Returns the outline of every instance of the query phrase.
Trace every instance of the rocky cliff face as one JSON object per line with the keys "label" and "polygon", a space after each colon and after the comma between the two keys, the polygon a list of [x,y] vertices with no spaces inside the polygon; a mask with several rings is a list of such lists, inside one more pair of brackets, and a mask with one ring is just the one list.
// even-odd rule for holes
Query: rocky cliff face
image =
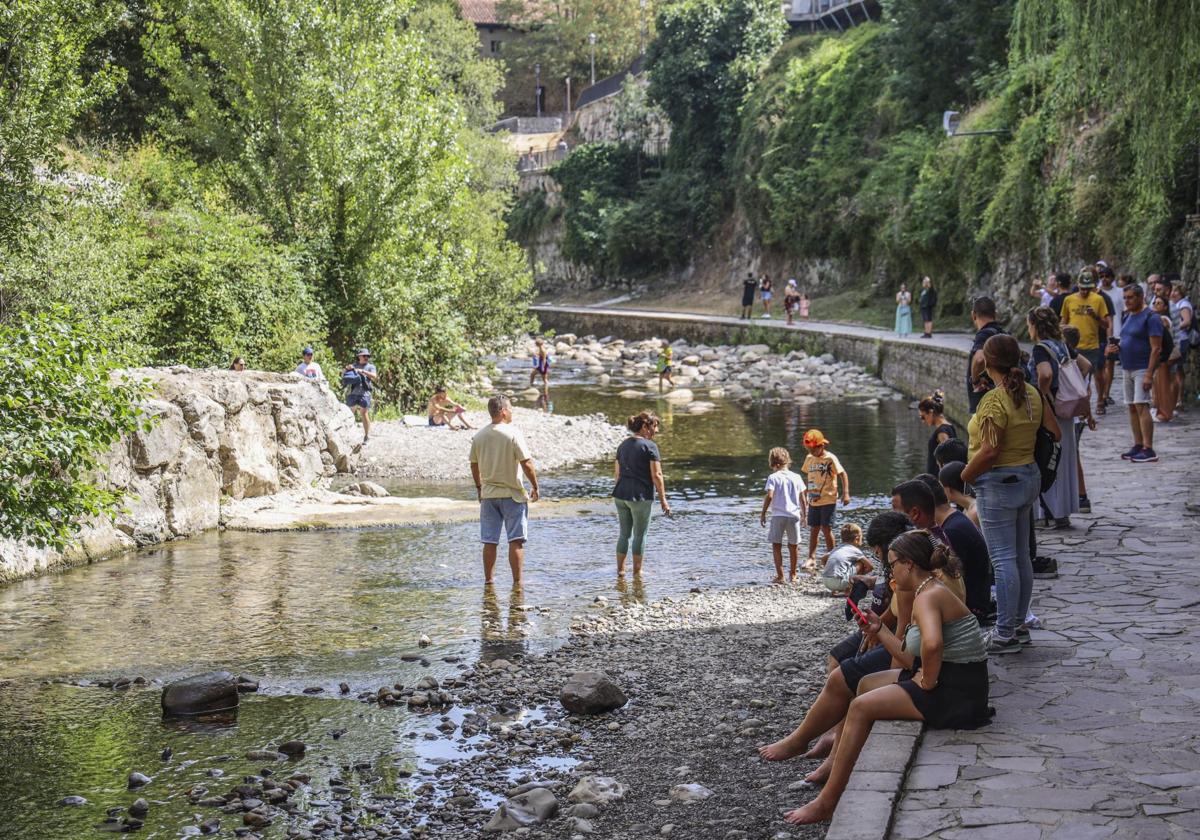
{"label": "rocky cliff face", "polygon": [[361,437],[351,413],[325,384],[305,380],[294,374],[203,370],[178,367],[132,371],[152,383],[154,395],[143,408],[155,420],[149,432],[138,432],[117,444],[107,458],[103,478],[109,487],[126,493],[126,509],[114,523],[94,523],[85,528],[76,546],[63,553],[39,550],[14,542],[0,542],[0,581],[19,579],[51,568],[87,561],[118,550],[196,534],[219,524],[221,497],[241,499],[272,494],[283,490],[316,486],[338,472],[352,472]]}

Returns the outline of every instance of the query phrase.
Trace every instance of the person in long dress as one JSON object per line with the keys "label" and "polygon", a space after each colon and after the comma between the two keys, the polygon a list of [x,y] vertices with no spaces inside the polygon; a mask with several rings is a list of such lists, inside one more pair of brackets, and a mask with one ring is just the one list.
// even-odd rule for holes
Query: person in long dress
{"label": "person in long dress", "polygon": [[895,321],[895,333],[899,336],[906,336],[912,333],[912,321],[911,310],[912,296],[903,282],[896,296],[897,303]]}

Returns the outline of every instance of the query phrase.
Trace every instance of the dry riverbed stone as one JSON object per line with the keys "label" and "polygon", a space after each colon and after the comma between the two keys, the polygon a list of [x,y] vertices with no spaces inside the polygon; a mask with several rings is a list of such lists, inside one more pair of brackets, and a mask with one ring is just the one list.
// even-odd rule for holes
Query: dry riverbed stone
{"label": "dry riverbed stone", "polygon": [[560,701],[567,710],[575,714],[592,715],[601,714],[623,707],[628,699],[622,690],[605,673],[585,671],[573,674],[560,691]]}
{"label": "dry riverbed stone", "polygon": [[482,829],[486,832],[505,832],[543,823],[557,813],[559,805],[556,798],[552,792],[543,788],[536,788],[510,798],[502,803],[491,819]]}

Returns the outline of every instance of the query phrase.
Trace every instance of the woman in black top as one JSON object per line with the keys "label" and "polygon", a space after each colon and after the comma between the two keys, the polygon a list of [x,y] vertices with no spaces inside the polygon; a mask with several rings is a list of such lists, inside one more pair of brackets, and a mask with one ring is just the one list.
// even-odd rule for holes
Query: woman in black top
{"label": "woman in black top", "polygon": [[949,439],[957,437],[955,427],[944,417],[944,395],[941,390],[937,390],[931,395],[920,401],[918,408],[922,421],[934,430],[929,439],[927,447],[927,459],[925,472],[934,475],[938,475],[938,466],[934,453],[938,445]]}
{"label": "woman in black top", "polygon": [[656,488],[663,513],[670,516],[670,508],[666,497],[659,450],[653,440],[659,428],[659,419],[652,412],[644,411],[629,418],[626,427],[634,434],[619,445],[616,455],[615,472],[616,485],[613,494],[620,525],[616,554],[618,576],[624,576],[626,556],[632,549],[633,559],[633,575],[639,578],[642,569],[645,537],[650,520],[651,510]]}
{"label": "woman in black top", "polygon": [[934,313],[938,299],[938,295],[930,277],[924,276],[922,282],[922,287],[919,294],[918,303],[923,323],[923,331],[922,338],[932,338]]}

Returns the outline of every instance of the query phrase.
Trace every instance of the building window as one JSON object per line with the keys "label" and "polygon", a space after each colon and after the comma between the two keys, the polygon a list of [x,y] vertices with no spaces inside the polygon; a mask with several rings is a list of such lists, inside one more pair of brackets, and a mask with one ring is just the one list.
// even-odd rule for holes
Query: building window
{"label": "building window", "polygon": [[502,42],[494,39],[490,41],[490,52],[493,54],[498,54],[501,52],[501,48]]}

